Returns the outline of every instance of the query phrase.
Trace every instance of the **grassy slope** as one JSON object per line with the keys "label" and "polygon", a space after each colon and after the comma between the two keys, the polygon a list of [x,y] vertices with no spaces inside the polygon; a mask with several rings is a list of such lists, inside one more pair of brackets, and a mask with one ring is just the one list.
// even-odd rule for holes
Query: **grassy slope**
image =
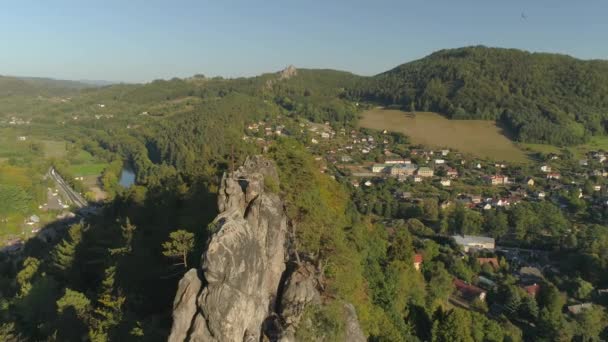
{"label": "grassy slope", "polygon": [[360,123],[361,127],[383,130],[384,129],[401,132],[409,136],[413,143],[437,147],[450,147],[466,153],[470,153],[482,157],[488,157],[498,160],[504,160],[512,162],[524,162],[528,160],[523,151],[517,148],[514,143],[501,133],[501,129],[493,122],[478,120],[449,120],[437,113],[419,112],[414,115],[403,111],[393,110],[374,109],[363,113]]}

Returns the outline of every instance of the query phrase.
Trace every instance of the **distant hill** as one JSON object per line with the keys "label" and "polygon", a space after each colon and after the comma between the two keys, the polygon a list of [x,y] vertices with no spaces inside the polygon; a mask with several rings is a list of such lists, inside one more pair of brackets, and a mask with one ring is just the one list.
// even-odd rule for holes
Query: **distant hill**
{"label": "distant hill", "polygon": [[462,119],[499,119],[512,130],[518,140],[529,142],[541,142],[565,145],[583,142],[591,135],[602,135],[608,133],[608,61],[585,61],[563,55],[543,53],[533,53],[512,49],[491,48],[478,46],[439,51],[419,60],[401,65],[384,73],[362,80],[348,90],[351,98],[373,101],[378,103],[400,105],[409,110],[437,111],[451,118]]}
{"label": "distant hill", "polygon": [[0,76],[0,97],[11,96],[35,96],[39,95],[46,96],[51,96],[66,95],[75,93],[82,89],[94,87],[95,86],[76,81],[49,79],[51,78],[22,77]]}

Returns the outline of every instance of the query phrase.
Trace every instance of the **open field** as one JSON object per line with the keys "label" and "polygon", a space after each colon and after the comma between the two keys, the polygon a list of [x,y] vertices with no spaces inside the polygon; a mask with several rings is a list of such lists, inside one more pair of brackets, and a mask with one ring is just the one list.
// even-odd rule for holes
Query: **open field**
{"label": "open field", "polygon": [[69,158],[70,166],[70,170],[74,176],[99,176],[102,172],[108,165],[108,164],[99,160],[93,156],[88,152],[84,150],[78,150],[77,153]]}
{"label": "open field", "polygon": [[50,158],[61,158],[65,157],[66,153],[66,142],[62,141],[40,140],[44,147],[45,157]]}
{"label": "open field", "polygon": [[74,176],[97,176],[101,174],[103,170],[107,167],[107,163],[89,163],[85,164],[74,165],[70,166],[70,170]]}
{"label": "open field", "polygon": [[515,143],[505,136],[500,128],[493,121],[477,120],[450,120],[436,113],[424,112],[409,113],[397,110],[373,109],[363,113],[359,125],[364,128],[395,131],[407,135],[413,144],[420,144],[433,147],[447,147],[482,157],[513,162],[526,162],[530,160],[525,153],[515,145]]}

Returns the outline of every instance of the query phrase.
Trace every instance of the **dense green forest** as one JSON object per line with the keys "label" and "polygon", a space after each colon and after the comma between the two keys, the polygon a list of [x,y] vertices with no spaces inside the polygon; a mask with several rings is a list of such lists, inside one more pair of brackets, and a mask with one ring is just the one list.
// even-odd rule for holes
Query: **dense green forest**
{"label": "dense green forest", "polygon": [[404,64],[376,76],[365,79],[349,90],[350,97],[358,99],[372,101],[388,105],[401,105],[407,110],[422,111],[435,111],[456,119],[475,119],[500,120],[513,132],[517,140],[525,142],[539,142],[560,145],[569,145],[583,142],[591,135],[601,135],[608,132],[608,61],[584,61],[563,55],[544,53],[531,53],[514,49],[503,49],[478,46],[438,51],[420,60]]}

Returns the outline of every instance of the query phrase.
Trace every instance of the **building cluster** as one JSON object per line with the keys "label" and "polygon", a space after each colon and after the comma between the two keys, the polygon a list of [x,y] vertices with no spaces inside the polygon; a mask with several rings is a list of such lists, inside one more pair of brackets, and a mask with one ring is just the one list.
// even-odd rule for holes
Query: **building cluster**
{"label": "building cluster", "polygon": [[31,119],[24,119],[16,116],[12,116],[8,119],[4,119],[0,121],[0,124],[6,124],[14,126],[23,125],[28,125],[31,123]]}

